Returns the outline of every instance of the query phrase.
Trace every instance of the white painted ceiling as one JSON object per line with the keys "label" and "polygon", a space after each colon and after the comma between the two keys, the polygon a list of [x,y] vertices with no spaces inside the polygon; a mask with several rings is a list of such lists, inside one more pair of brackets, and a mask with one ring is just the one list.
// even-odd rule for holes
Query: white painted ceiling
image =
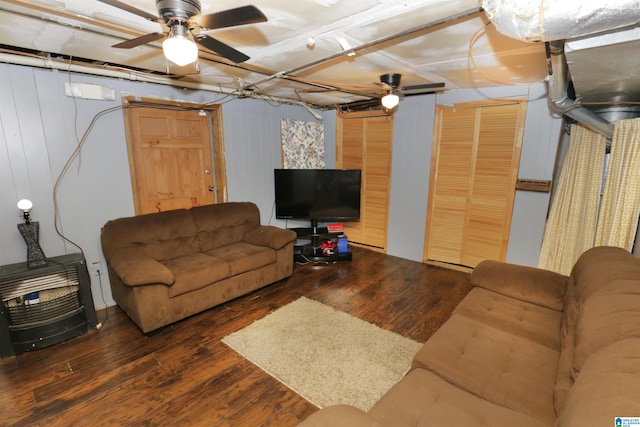
{"label": "white painted ceiling", "polygon": [[[95,0],[2,0],[0,4],[0,52],[25,54],[65,61],[81,61],[84,65],[104,69],[133,68],[139,76],[151,74],[163,80],[199,84],[205,89],[237,94],[247,93],[287,100],[303,101],[317,107],[332,107],[338,104],[375,99],[382,94],[378,81],[381,74],[394,72],[403,74],[401,86],[445,82],[445,90],[511,84],[526,84],[544,81],[547,71],[544,43],[526,43],[500,34],[482,11],[480,0],[254,0],[246,3],[230,0],[202,0],[202,15],[253,3],[269,18],[267,22],[210,31],[206,33],[249,55],[250,60],[237,65],[201,48],[198,66],[175,67],[165,59],[159,42],[126,50],[111,48],[113,44],[145,34],[164,30],[161,25]],[[588,67],[602,68],[602,62],[588,52],[594,45],[589,43],[587,48],[574,50],[576,61],[585,61],[590,66],[571,72],[585,81],[584,90],[599,79]],[[154,0],[126,0],[127,4],[154,15],[157,14]],[[615,90],[616,66],[612,59],[602,71],[607,74],[608,91]],[[340,41],[345,41],[356,53],[352,56],[348,55]],[[597,91],[591,95],[596,98],[602,94]],[[626,73],[626,81],[634,78]]]}

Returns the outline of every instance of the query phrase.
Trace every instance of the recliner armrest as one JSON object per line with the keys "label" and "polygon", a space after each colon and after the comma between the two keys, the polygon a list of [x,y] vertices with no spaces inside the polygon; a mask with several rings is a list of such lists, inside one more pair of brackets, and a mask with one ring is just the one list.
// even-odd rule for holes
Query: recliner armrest
{"label": "recliner armrest", "polygon": [[473,271],[470,276],[471,284],[517,299],[539,305],[559,311],[563,309],[564,298],[569,277],[554,272],[537,268],[512,264],[489,260],[484,260]]}
{"label": "recliner armrest", "polygon": [[283,247],[287,244],[295,240],[297,236],[295,232],[291,230],[283,229],[274,226],[262,225],[246,233],[243,240],[248,243],[260,246],[266,246],[277,250]]}
{"label": "recliner armrest", "polygon": [[131,250],[121,250],[114,254],[109,261],[109,266],[125,285],[130,286],[135,286],[151,284],[164,284],[170,286],[175,282],[175,276],[168,268],[159,262],[139,251]]}

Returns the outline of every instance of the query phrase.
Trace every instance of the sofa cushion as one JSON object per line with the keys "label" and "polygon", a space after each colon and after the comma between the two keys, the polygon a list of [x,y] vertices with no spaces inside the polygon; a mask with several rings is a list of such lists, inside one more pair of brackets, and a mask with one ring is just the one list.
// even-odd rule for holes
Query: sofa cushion
{"label": "sofa cushion", "polygon": [[573,370],[573,364],[575,341],[575,332],[578,314],[578,303],[576,297],[577,292],[576,289],[575,276],[571,275],[568,282],[564,306],[562,315],[561,330],[561,351],[556,376],[556,382],[554,386],[554,405],[556,410],[556,414],[560,412],[564,406],[567,394],[574,381]]}
{"label": "sofa cushion", "polygon": [[554,387],[554,403],[556,414],[560,412],[564,406],[568,392],[573,383],[573,362],[575,342],[575,331],[577,320],[577,304],[575,296],[575,279],[572,275],[569,280],[563,313],[560,332],[561,340],[561,350],[556,376],[556,381]]}
{"label": "sofa cushion", "polygon": [[195,225],[189,211],[182,209],[117,219],[107,222],[103,228],[102,235],[102,247],[106,259],[110,259],[119,249],[128,248],[134,248],[141,251],[148,256],[158,261],[162,261],[183,256],[197,252],[196,231]]}
{"label": "sofa cushion", "polygon": [[175,282],[169,289],[169,296],[174,297],[192,291],[203,288],[216,282],[231,276],[229,265],[224,261],[203,253],[194,254],[170,260],[164,262],[165,266],[171,270],[176,278]]}
{"label": "sofa cushion", "polygon": [[[640,278],[640,265],[635,257],[622,248],[599,246],[586,251],[578,258],[570,276],[563,308],[563,316],[561,328],[561,354],[558,366],[554,391],[554,401],[557,414],[562,411],[570,389],[574,382],[576,373],[574,366],[577,324],[585,301],[592,295],[608,283],[617,279],[627,279]],[[586,353],[578,357],[583,364]]]}
{"label": "sofa cushion", "polygon": [[256,228],[260,225],[260,216],[258,208],[255,204],[248,202],[232,202],[228,203],[202,206],[195,207],[190,209],[192,215],[197,229],[197,238],[198,246],[201,251],[207,251],[242,241],[245,234],[249,231]]}
{"label": "sofa cushion", "polygon": [[476,267],[470,276],[471,282],[474,286],[479,286],[507,296],[557,310],[562,310],[568,277],[554,272],[531,267],[505,263],[491,260],[484,260]]}
{"label": "sofa cushion", "polygon": [[207,254],[226,262],[229,267],[230,274],[235,275],[260,268],[269,264],[275,263],[277,259],[276,251],[268,247],[258,246],[242,242],[239,242],[208,251]]}
{"label": "sofa cushion", "polygon": [[475,287],[470,292],[456,308],[453,313],[465,316],[471,319],[505,331],[534,341],[555,350],[560,350],[560,327],[562,316],[561,312],[538,305],[512,298],[481,288]]}
{"label": "sofa cushion", "polygon": [[558,414],[557,427],[606,426],[614,426],[614,419],[618,417],[640,417],[640,386],[638,382],[640,375],[640,339],[629,339],[616,342],[595,352],[586,360],[580,373],[568,394],[564,409]]}
{"label": "sofa cushion", "polygon": [[588,250],[579,257],[571,273],[575,277],[576,293],[576,300],[579,305],[577,310],[580,310],[580,304],[587,300],[589,297],[607,283],[617,279],[640,279],[640,261],[627,251],[621,248],[615,247],[597,247]]}
{"label": "sofa cushion", "polygon": [[414,369],[388,391],[374,406],[369,412],[370,416],[385,426],[411,427],[418,426],[475,426],[479,427],[490,426],[496,426],[541,427],[549,425],[533,417],[490,402],[451,384],[431,372],[424,369]]}
{"label": "sofa cushion", "polygon": [[326,407],[319,411],[313,414],[297,426],[302,427],[325,427],[329,426],[334,427],[385,427],[368,414],[360,409],[352,406],[341,404]]}
{"label": "sofa cushion", "polygon": [[448,382],[468,392],[497,405],[506,407],[538,419],[543,422],[552,423],[555,418],[555,412],[553,404],[553,389],[558,361],[559,352],[537,342],[488,325],[461,315],[453,315],[423,346],[414,357],[413,366],[430,370]]}
{"label": "sofa cushion", "polygon": [[640,338],[640,277],[635,280],[617,279],[605,284],[593,293],[589,299],[585,301],[579,314],[575,338],[575,350],[573,364],[573,368],[576,374],[581,371],[583,365],[592,354],[599,349],[620,340],[631,338]]}

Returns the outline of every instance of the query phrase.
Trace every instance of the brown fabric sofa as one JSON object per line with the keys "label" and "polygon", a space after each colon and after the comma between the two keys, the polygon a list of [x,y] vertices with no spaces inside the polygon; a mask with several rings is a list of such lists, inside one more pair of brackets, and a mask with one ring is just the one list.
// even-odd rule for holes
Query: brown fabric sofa
{"label": "brown fabric sofa", "polygon": [[342,404],[322,409],[305,420],[300,426],[443,426],[447,425],[482,426],[615,426],[615,417],[640,417],[640,261],[620,248],[598,247],[585,252],[576,263],[570,277],[538,269],[489,261],[482,262],[472,273],[471,279],[475,287],[456,309],[450,318],[423,346],[415,356],[411,370],[379,400],[368,413]]}
{"label": "brown fabric sofa", "polygon": [[155,213],[113,220],[106,223],[101,232],[102,249],[107,265],[113,298],[134,322],[146,333],[290,276],[293,270],[293,243],[296,237],[295,232],[261,224],[259,210],[255,204],[247,202],[233,202]]}

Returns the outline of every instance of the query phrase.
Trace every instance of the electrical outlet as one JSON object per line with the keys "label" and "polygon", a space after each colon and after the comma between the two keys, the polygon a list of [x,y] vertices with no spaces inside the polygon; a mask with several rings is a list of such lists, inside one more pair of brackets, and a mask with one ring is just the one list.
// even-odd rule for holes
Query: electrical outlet
{"label": "electrical outlet", "polygon": [[103,273],[102,266],[101,262],[99,261],[94,261],[96,262],[92,262],[91,267],[93,275],[98,276],[102,274]]}

